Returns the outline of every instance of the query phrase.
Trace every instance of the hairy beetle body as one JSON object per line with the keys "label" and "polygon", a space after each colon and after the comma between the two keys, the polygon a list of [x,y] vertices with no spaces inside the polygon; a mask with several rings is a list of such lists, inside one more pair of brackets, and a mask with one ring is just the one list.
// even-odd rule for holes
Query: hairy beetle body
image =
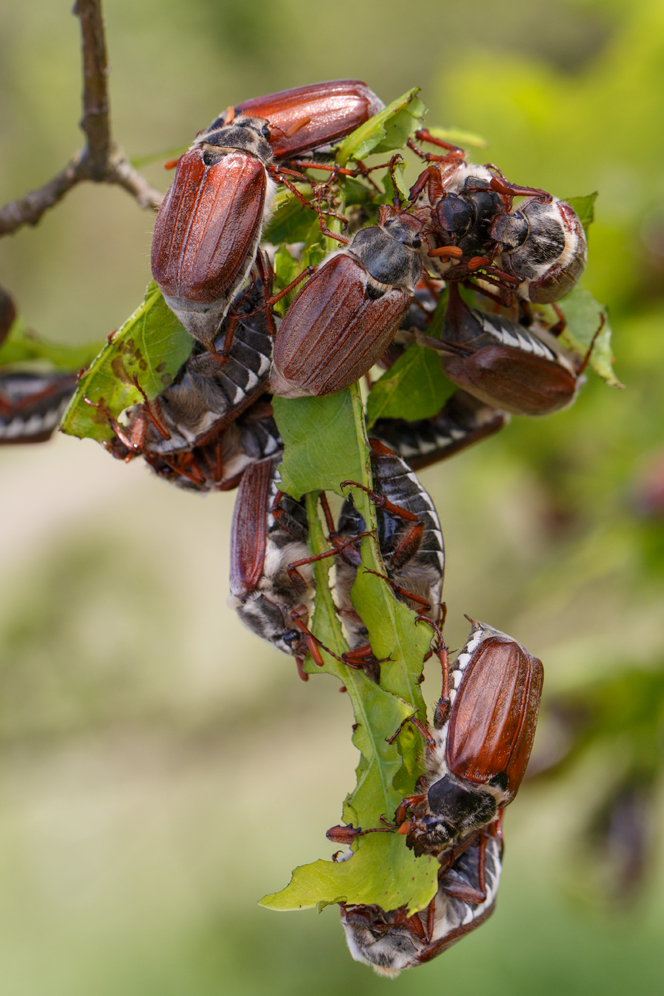
{"label": "hairy beetle body", "polygon": [[246,152],[197,145],[180,158],[174,180],[161,206],[155,227],[152,246],[152,272],[164,295],[165,301],[188,331],[207,346],[211,345],[234,296],[247,277],[254,261],[265,218],[269,216],[275,185],[268,175],[261,160]]}
{"label": "hairy beetle body", "polygon": [[187,450],[175,453],[160,453],[146,447],[141,455],[157,475],[183,489],[202,492],[231,490],[237,487],[246,469],[257,462],[281,454],[283,443],[271,413],[271,405],[261,399],[213,437]]}
{"label": "hairy beetle body", "polygon": [[266,459],[247,468],[240,484],[234,510],[231,537],[231,573],[229,605],[236,610],[241,620],[254,632],[285,653],[297,657],[303,657],[306,652],[301,631],[294,623],[291,613],[296,610],[305,621],[311,609],[314,593],[312,568],[307,564],[302,571],[303,584],[299,584],[289,575],[287,568],[290,563],[307,556],[308,525],[304,504],[284,495],[278,505],[279,483],[276,460]]}
{"label": "hairy beetle body", "polygon": [[379,974],[394,977],[401,971],[429,961],[445,951],[464,936],[482,924],[494,911],[501,870],[503,846],[500,836],[489,835],[466,848],[439,880],[439,886],[431,910],[426,909],[408,918],[403,911],[385,911],[377,906],[359,906],[341,905],[341,917],[349,949],[354,960],[370,965]]}
{"label": "hairy beetle body", "polygon": [[246,101],[234,107],[236,113],[264,119],[268,122],[270,146],[275,159],[287,159],[314,149],[319,149],[346,136],[357,127],[384,108],[384,104],[363,82],[356,80],[339,80],[305,86]]}
{"label": "hairy beetle body", "polygon": [[278,170],[272,162],[322,147],[350,132],[384,105],[360,81],[333,81],[249,100],[216,119],[179,160],[174,180],[160,208],[152,241],[152,272],[169,305],[186,329],[209,349],[234,296],[247,277],[255,258],[263,227],[270,214]]}
{"label": "hairy beetle body", "polygon": [[443,369],[448,378],[480,400],[499,409],[518,414],[536,416],[550,414],[572,404],[582,381],[577,375],[573,358],[543,328],[536,333],[501,316],[469,308],[462,299],[456,286],[452,283],[441,341],[417,332],[417,342],[440,352]]}
{"label": "hairy beetle body", "polygon": [[276,338],[271,392],[285,397],[318,396],[340,391],[358,379],[371,368],[388,347],[407,312],[415,286],[421,274],[421,263],[418,255],[420,223],[409,215],[398,215],[380,225],[361,230],[355,236],[349,247],[332,255],[305,284],[286,313]]}
{"label": "hairy beetle body", "polygon": [[47,441],[55,430],[76,387],[77,379],[76,374],[56,373],[39,374],[23,372],[0,373],[0,445],[34,443]]}
{"label": "hairy beetle body", "polygon": [[587,259],[587,242],[582,224],[571,206],[557,199],[547,202],[537,198],[529,198],[513,209],[511,213],[498,215],[492,223],[491,236],[498,243],[499,251],[496,262],[503,271],[521,280],[516,293],[524,299],[540,303],[554,302],[566,295],[577,282],[585,267]]}
{"label": "hairy beetle body", "polygon": [[[392,451],[373,441],[371,459],[373,481],[376,492],[398,509],[402,509],[411,518],[407,519],[377,506],[378,540],[388,578],[402,589],[428,603],[429,609],[419,609],[437,622],[440,615],[445,561],[443,536],[438,516],[431,498],[407,465]],[[337,591],[340,615],[349,635],[349,642],[353,648],[367,643],[368,633],[352,604],[350,593],[360,561],[344,555],[337,557],[336,567]],[[337,535],[344,542],[366,530],[365,522],[349,498],[343,505],[338,522]],[[407,595],[397,593],[397,597],[407,602]]]}
{"label": "hairy beetle body", "polygon": [[498,810],[508,805],[514,798],[525,773],[535,734],[543,677],[542,663],[509,636],[482,623],[473,622],[469,639],[458,655],[449,675],[449,709],[443,724],[431,733],[436,745],[427,750],[425,783],[426,799],[416,811],[407,835],[407,841],[417,854],[426,853],[442,854],[493,820]]}

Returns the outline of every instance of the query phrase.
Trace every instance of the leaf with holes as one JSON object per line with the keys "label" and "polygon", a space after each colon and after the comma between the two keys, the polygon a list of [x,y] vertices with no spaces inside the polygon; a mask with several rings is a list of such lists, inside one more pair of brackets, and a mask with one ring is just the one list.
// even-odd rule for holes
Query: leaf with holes
{"label": "leaf with holes", "polygon": [[[101,442],[112,439],[114,435],[108,421],[108,413],[116,418],[128,407],[144,400],[143,391],[149,400],[156,397],[173,382],[174,377],[193,349],[194,341],[167,306],[156,284],[152,282],[147,289],[145,300],[105,345],[81,379],[62,421],[61,428],[63,432],[80,437],[89,437]],[[87,401],[103,406],[97,409]]]}

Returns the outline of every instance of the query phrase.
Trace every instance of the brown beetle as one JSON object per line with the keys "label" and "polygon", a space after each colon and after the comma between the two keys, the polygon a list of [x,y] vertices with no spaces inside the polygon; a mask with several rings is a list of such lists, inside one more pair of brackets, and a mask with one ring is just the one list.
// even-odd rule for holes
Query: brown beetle
{"label": "brown beetle", "polygon": [[317,643],[305,626],[313,605],[314,589],[313,573],[310,564],[303,563],[303,573],[288,571],[288,565],[294,561],[302,561],[307,552],[308,524],[304,501],[298,502],[279,491],[278,459],[265,459],[245,469],[235,503],[231,533],[229,606],[236,610],[241,620],[254,632],[285,653],[295,657],[300,676],[307,681],[301,663],[308,650],[320,666],[324,664]]}
{"label": "brown beetle", "polygon": [[77,379],[76,374],[58,372],[46,373],[10,372],[0,374],[0,445],[34,443],[47,441],[53,434],[76,387]]}
{"label": "brown beetle", "polygon": [[[253,464],[281,453],[283,444],[272,415],[272,408],[267,394],[206,442],[180,452],[159,452],[146,445],[142,451],[143,458],[157,475],[183,489],[202,492],[231,490],[237,487],[246,469]],[[121,451],[114,455],[122,456]]]}
{"label": "brown beetle", "polygon": [[350,385],[366,373],[387,349],[408,310],[415,286],[421,275],[421,262],[419,257],[421,222],[403,211],[392,215],[384,208],[377,225],[358,231],[349,246],[330,257],[306,283],[289,308],[277,333],[270,386],[272,393],[291,398],[334,393]]}
{"label": "brown beetle", "polygon": [[316,84],[247,101],[219,116],[179,160],[175,177],[158,213],[152,241],[152,272],[168,304],[188,331],[213,352],[213,340],[234,296],[247,277],[255,258],[265,220],[269,217],[276,179],[288,183],[274,160],[292,159],[295,155],[321,148],[351,132],[384,106],[365,83],[350,80]]}
{"label": "brown beetle", "polygon": [[442,854],[494,819],[497,813],[514,799],[526,770],[535,734],[543,677],[542,663],[511,637],[482,623],[473,621],[469,639],[458,655],[448,677],[445,657],[441,656],[443,667],[443,694],[436,710],[432,735],[435,745],[427,747],[426,762],[427,770],[421,785],[422,794],[406,800],[398,812],[396,822],[416,854],[429,853]]}
{"label": "brown beetle", "polygon": [[590,354],[579,364],[572,355],[563,350],[554,337],[542,329],[535,333],[523,326],[500,316],[469,308],[462,299],[456,283],[450,283],[449,299],[441,341],[416,332],[417,343],[438,350],[447,377],[478,399],[496,408],[521,415],[538,416],[550,414],[572,404],[582,381],[581,375]]}
{"label": "brown beetle", "polygon": [[[430,233],[436,245],[427,253],[427,261],[448,279],[462,279],[481,268],[498,278],[498,284],[505,286],[507,302],[513,290],[521,299],[542,303],[556,302],[571,290],[584,270],[587,258],[587,242],[582,224],[571,206],[543,190],[511,184],[494,165],[478,166],[462,162],[458,156],[450,155],[429,165],[413,187],[411,198],[416,205],[418,216],[428,219]],[[514,196],[528,195],[526,199],[514,208]]]}
{"label": "brown beetle", "polygon": [[449,867],[446,862],[440,869],[438,892],[426,909],[409,917],[405,908],[387,912],[376,906],[341,904],[341,917],[349,949],[354,960],[370,965],[377,974],[394,977],[404,970],[429,961],[445,951],[464,936],[482,924],[494,911],[502,864],[503,845],[501,831],[492,824],[461,851]]}

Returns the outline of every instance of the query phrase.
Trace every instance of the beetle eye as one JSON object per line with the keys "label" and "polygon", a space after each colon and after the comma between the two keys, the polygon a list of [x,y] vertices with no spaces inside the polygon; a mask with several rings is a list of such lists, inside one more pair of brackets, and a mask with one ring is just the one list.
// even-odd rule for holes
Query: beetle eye
{"label": "beetle eye", "polygon": [[419,236],[417,236],[412,240],[412,244],[413,248],[418,249],[421,247],[421,240]]}
{"label": "beetle eye", "polygon": [[267,139],[271,138],[270,137],[270,131],[269,126],[270,125],[266,124],[262,127],[261,131],[262,135]]}

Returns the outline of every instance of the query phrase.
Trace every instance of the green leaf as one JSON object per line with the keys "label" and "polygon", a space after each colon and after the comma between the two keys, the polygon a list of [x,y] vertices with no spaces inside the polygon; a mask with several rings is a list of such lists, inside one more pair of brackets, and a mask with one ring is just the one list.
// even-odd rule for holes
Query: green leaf
{"label": "green leaf", "polygon": [[[304,666],[309,673],[332,673],[344,683],[353,706],[355,723],[353,742],[360,752],[356,788],[344,803],[343,820],[365,830],[380,826],[381,815],[392,818],[403,794],[411,793],[422,768],[423,745],[419,733],[407,723],[393,745],[386,742],[410,715],[426,716],[419,683],[424,657],[431,643],[428,627],[416,624],[415,613],[395,598],[385,580],[363,570],[385,571],[376,540],[375,508],[361,489],[352,489],[354,501],[372,535],[362,541],[362,562],[350,598],[367,626],[371,644],[377,656],[390,659],[381,664],[380,686],[374,683],[361,671],[351,669],[323,650],[323,669],[308,658]],[[358,385],[346,390],[323,398],[274,399],[275,416],[286,445],[281,471],[283,489],[296,498],[307,492],[311,552],[318,555],[329,548],[315,508],[320,489],[341,492],[340,482],[349,479],[370,488],[369,451]],[[297,869],[289,888],[262,901],[273,909],[306,908],[352,896],[348,901],[385,904],[389,909],[407,903],[413,910],[425,907],[436,890],[435,868],[430,859],[415,858],[398,834],[377,834],[357,839],[352,859],[340,864],[322,861]],[[317,594],[311,629],[317,638],[339,657],[347,650],[328,582],[331,558],[314,563]]]}
{"label": "green leaf", "polygon": [[611,344],[611,329],[606,308],[598,302],[590,292],[577,285],[570,293],[558,303],[565,317],[567,325],[560,339],[581,356],[585,355],[600,324],[603,316],[605,320],[603,328],[595,342],[590,361],[590,365],[600,377],[613,387],[623,386],[616,378],[612,368],[613,358]]}
{"label": "green leaf", "polygon": [[[263,240],[274,244],[299,242],[304,240],[311,226],[314,216],[313,212],[306,210],[296,196],[287,187],[281,187],[275,195],[274,210],[271,218],[263,233]],[[295,185],[299,192],[308,197],[311,193],[311,187],[307,184],[300,183]]]}
{"label": "green leaf", "polygon": [[[281,291],[292,282],[301,270],[301,268],[297,260],[292,257],[285,245],[280,245],[275,254],[274,261],[274,276],[273,291],[276,293]],[[283,316],[290,302],[291,294],[288,294],[275,304],[274,308],[277,313]]]}
{"label": "green leaf", "polygon": [[280,469],[284,491],[298,499],[307,492],[319,490],[331,490],[341,494],[340,482],[346,479],[362,480],[365,473],[363,464],[367,458],[352,445],[356,435],[352,400],[348,389],[331,395],[296,399],[273,398],[274,414],[285,444],[284,459]]}
{"label": "green leaf", "polygon": [[103,345],[100,341],[77,346],[58,344],[41,338],[35,333],[27,329],[22,319],[18,316],[13,323],[7,338],[0,348],[0,366],[36,361],[44,361],[58,369],[66,371],[76,371],[88,365]]}
{"label": "green leaf", "polygon": [[371,428],[378,418],[401,418],[411,421],[432,417],[440,411],[448,397],[457,389],[443,374],[439,355],[433,350],[412,343],[394,365],[374,383],[368,398],[368,427]]}
{"label": "green leaf", "polygon": [[403,148],[411,134],[420,126],[427,109],[420,99],[416,96],[420,88],[414,87],[355,130],[337,148],[336,161],[343,166],[352,158],[359,160],[366,158],[370,154],[379,154]]}
{"label": "green leaf", "polygon": [[481,148],[486,148],[489,144],[485,138],[476,134],[462,129],[431,127],[428,130],[432,136],[461,147],[471,146]]}
{"label": "green leaf", "polygon": [[565,201],[574,209],[579,218],[587,236],[589,226],[594,220],[594,204],[598,194],[597,190],[589,195],[578,197],[569,198]]}
{"label": "green leaf", "polygon": [[149,400],[156,397],[172,383],[175,375],[192,351],[194,340],[166,305],[156,283],[152,282],[147,288],[145,300],[100,352],[80,381],[77,389],[65,413],[61,426],[63,432],[81,437],[89,437],[101,442],[112,439],[113,433],[105,413],[89,405],[86,399],[103,406],[116,419],[127,407],[145,400],[133,379],[135,378]]}
{"label": "green leaf", "polygon": [[375,834],[360,839],[358,849],[349,860],[338,863],[322,860],[296,868],[290,883],[283,891],[264,897],[259,905],[278,911],[283,911],[312,908],[320,903],[327,904],[344,901],[351,904],[376,903],[388,911],[407,904],[409,915],[425,907],[436,892],[438,864],[433,858],[416,858],[406,846],[404,838],[394,834]]}

